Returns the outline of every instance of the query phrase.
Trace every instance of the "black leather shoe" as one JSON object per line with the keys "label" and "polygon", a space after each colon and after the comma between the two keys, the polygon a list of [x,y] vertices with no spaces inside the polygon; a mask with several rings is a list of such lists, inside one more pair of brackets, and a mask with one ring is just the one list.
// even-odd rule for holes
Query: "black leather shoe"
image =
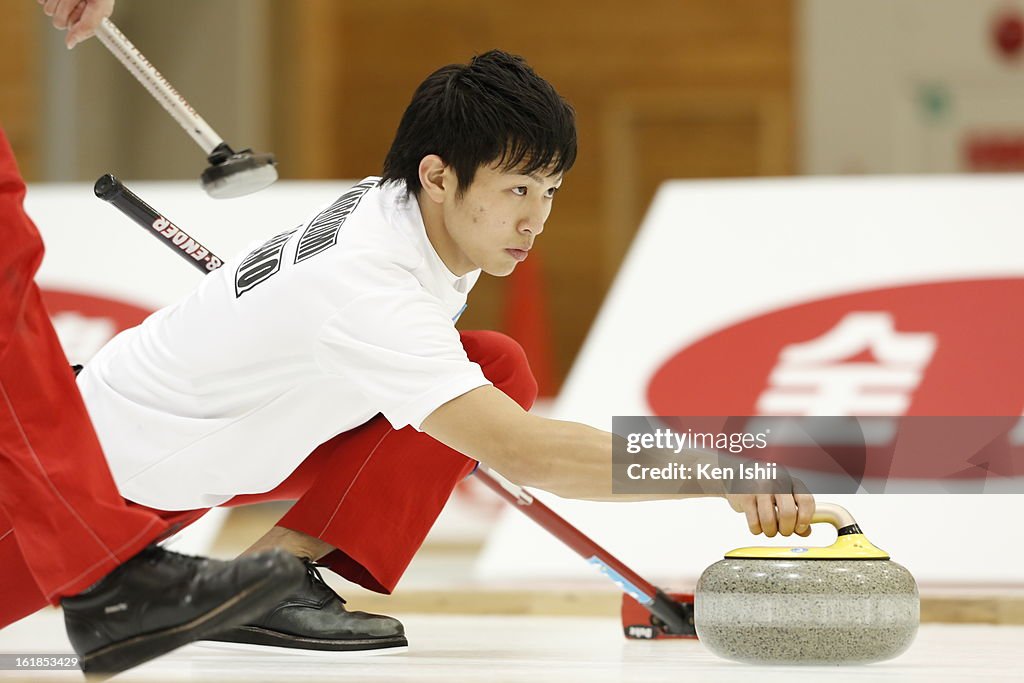
{"label": "black leather shoe", "polygon": [[357,611],[352,613],[344,608],[345,600],[326,584],[318,570],[321,566],[304,559],[307,571],[307,580],[301,587],[256,621],[210,636],[205,640],[254,646],[265,646],[300,650],[346,652],[384,650],[408,646],[403,624],[391,617]]}
{"label": "black leather shoe", "polygon": [[75,651],[80,655],[82,670],[88,674],[111,675],[140,664],[214,632],[255,618],[303,583],[303,566],[293,555],[278,550],[246,556],[228,562],[185,556],[151,545],[82,593],[61,600],[68,636]]}

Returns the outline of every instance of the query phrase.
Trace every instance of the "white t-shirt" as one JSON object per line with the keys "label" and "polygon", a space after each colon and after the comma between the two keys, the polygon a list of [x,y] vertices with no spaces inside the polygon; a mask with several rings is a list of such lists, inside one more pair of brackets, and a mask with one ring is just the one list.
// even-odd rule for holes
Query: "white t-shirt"
{"label": "white t-shirt", "polygon": [[122,496],[157,509],[176,510],[215,506],[238,494],[265,492],[282,482],[318,445],[382,413],[396,430],[410,424],[416,429],[435,408],[477,387],[489,384],[478,365],[468,360],[454,324],[480,271],[457,277],[444,265],[427,238],[418,205],[400,182],[379,187],[379,178],[371,177],[356,185],[304,225],[255,244],[209,276],[183,301],[155,312],[140,325],[116,336],[88,363],[77,382]]}

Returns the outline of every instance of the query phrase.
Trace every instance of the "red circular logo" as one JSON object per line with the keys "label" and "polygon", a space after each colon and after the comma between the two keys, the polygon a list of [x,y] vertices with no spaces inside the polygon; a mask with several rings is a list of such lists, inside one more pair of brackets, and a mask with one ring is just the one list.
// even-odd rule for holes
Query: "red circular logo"
{"label": "red circular logo", "polygon": [[[647,393],[650,406],[656,415],[718,415],[811,414],[815,403],[807,398],[808,410],[763,410],[770,405],[802,405],[796,398],[787,404],[783,395],[813,394],[815,377],[808,377],[809,386],[801,386],[799,377],[784,378],[786,366],[840,366],[834,374],[862,374],[862,396],[904,396],[905,410],[861,411],[853,400],[851,409],[816,414],[1020,415],[1024,404],[1024,321],[1017,312],[1024,301],[1024,278],[942,282],[872,290],[809,302],[767,313],[713,333],[674,354],[653,374]],[[823,350],[801,362],[800,346],[784,354],[790,346],[813,343],[834,344],[835,353]],[[890,370],[889,375],[867,372],[873,364]],[[862,404],[898,405],[899,401],[867,401]],[[773,372],[782,382],[772,382]],[[829,343],[829,333],[838,339]]]}
{"label": "red circular logo", "polygon": [[[654,416],[978,416],[971,424],[982,430],[999,427],[1006,431],[1006,421],[980,420],[986,416],[1007,416],[1019,421],[1024,405],[1024,325],[1017,311],[1024,300],[1024,278],[940,282],[872,290],[799,304],[752,318],[715,332],[673,354],[653,375],[646,394]],[[895,472],[888,458],[866,463],[866,475],[932,477],[937,467],[951,477],[967,478],[985,476],[985,464],[963,466],[964,460],[987,446],[981,431],[976,435],[964,435],[962,441],[925,461],[924,456],[903,460]],[[1000,471],[1005,476],[1015,476],[1016,449]],[[797,453],[785,463],[807,467],[812,458]],[[938,445],[951,444],[957,435],[952,433]]]}
{"label": "red circular logo", "polygon": [[1012,13],[998,17],[993,26],[993,40],[998,51],[1005,57],[1014,58],[1018,56],[1024,43],[1024,22],[1018,14]]}

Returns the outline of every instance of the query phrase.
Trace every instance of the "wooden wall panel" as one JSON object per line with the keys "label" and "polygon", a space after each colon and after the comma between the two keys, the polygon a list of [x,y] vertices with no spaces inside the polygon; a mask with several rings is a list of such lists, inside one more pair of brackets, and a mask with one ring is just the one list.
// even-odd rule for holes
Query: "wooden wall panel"
{"label": "wooden wall panel", "polygon": [[3,46],[4,57],[0,61],[0,122],[15,152],[22,175],[29,180],[37,179],[37,175],[42,165],[41,118],[39,103],[42,98],[41,50],[37,38],[40,27],[40,12],[35,2],[7,2],[3,8],[3,19],[0,23],[0,42]]}
{"label": "wooden wall panel", "polygon": [[[791,108],[787,99],[770,90],[747,89],[715,90],[705,88],[695,92],[680,93],[650,91],[624,94],[606,109],[604,146],[608,153],[603,181],[605,216],[604,262],[609,276],[614,274],[659,185],[666,179],[734,178],[754,176],[786,175],[790,172],[792,157],[789,153]],[[680,227],[686,226],[686,216],[680,216]]]}
{"label": "wooden wall panel", "polygon": [[[524,0],[513,5],[460,0],[429,2],[422,0],[357,1],[277,0],[277,32],[282,35],[277,77],[296,95],[278,112],[277,129],[290,131],[274,148],[282,159],[301,158],[301,167],[281,165],[288,177],[357,177],[378,172],[394,131],[415,86],[432,70],[496,46],[522,55],[576,107],[580,140],[580,160],[567,178],[541,242],[558,370],[563,375],[575,355],[657,185],[664,179],[790,174],[793,164],[793,0],[641,0],[629,3],[586,0]],[[500,326],[504,291],[510,282],[483,279],[463,320],[467,326]]]}

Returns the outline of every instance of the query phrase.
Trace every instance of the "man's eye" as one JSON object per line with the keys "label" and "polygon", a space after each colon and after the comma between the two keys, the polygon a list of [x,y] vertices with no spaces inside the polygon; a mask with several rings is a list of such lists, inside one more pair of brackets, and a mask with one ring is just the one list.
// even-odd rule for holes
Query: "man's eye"
{"label": "man's eye", "polygon": [[549,198],[552,197],[558,192],[559,188],[557,187],[552,187],[547,191],[547,195]]}
{"label": "man's eye", "polygon": [[526,196],[527,192],[526,186],[518,186],[512,189],[514,194],[521,196]]}

